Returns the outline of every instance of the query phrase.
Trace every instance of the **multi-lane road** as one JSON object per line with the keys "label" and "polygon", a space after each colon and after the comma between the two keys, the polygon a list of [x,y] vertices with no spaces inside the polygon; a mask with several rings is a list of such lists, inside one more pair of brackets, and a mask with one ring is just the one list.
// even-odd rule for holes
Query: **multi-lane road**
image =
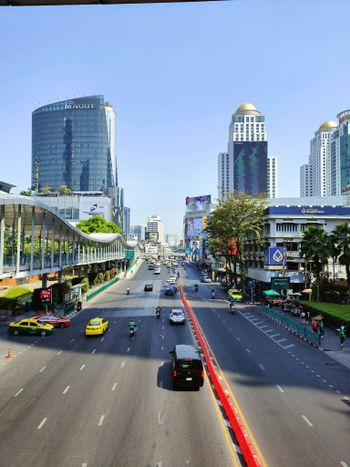
{"label": "multi-lane road", "polygon": [[[193,343],[190,326],[171,326],[166,318],[170,309],[181,305],[178,297],[164,297],[163,286],[168,274],[164,268],[158,277],[143,264],[132,280],[118,282],[73,319],[71,328],[57,330],[53,336],[42,338],[7,335],[5,326],[0,327],[0,467],[45,467],[154,466],[163,467],[194,466],[223,467],[241,464],[207,378],[201,391],[176,391],[172,390],[169,351],[176,343]],[[231,315],[218,285],[201,284],[198,293],[194,293],[194,283],[198,282],[198,272],[188,264],[180,274],[188,297],[222,373],[222,377],[246,422],[256,448],[264,464],[272,466],[350,466],[350,377],[349,370],[329,359],[327,355],[298,340],[259,314],[258,308],[242,304],[235,315]],[[85,338],[83,331],[86,323],[93,315],[106,317],[111,325],[103,337]],[[138,327],[134,340],[129,338],[127,324],[131,317],[136,320]],[[10,363],[4,359],[9,345],[15,355]],[[154,292],[143,292],[145,282],[154,283]],[[162,319],[155,318],[155,308],[159,303],[162,308]],[[214,286],[218,299],[210,299],[210,291]],[[128,285],[132,291],[129,296],[125,292]]]}

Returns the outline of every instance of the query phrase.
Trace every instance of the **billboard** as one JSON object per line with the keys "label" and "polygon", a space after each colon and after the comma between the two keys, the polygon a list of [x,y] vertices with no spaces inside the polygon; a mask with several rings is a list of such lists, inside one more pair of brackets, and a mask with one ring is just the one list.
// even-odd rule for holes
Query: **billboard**
{"label": "billboard", "polygon": [[197,212],[204,211],[208,212],[210,211],[211,203],[211,195],[202,195],[204,196],[190,197],[186,197],[186,211],[189,212]]}
{"label": "billboard", "polygon": [[233,143],[234,185],[235,190],[249,193],[253,195],[267,192],[267,141],[257,141],[237,142],[237,141]]}
{"label": "billboard", "polygon": [[111,210],[111,202],[110,198],[106,197],[97,197],[99,196],[94,197],[92,196],[86,197],[81,196],[79,200],[79,220],[85,220],[95,215],[100,215],[104,217],[108,221],[112,221]]}
{"label": "billboard", "polygon": [[191,218],[186,218],[186,227],[185,234],[186,238],[190,239],[191,238],[198,237],[202,234],[203,226],[203,221],[201,217],[196,218],[194,217],[189,217]]}
{"label": "billboard", "polygon": [[265,264],[271,266],[277,266],[281,268],[283,267],[285,263],[286,249],[285,247],[268,247],[265,252]]}

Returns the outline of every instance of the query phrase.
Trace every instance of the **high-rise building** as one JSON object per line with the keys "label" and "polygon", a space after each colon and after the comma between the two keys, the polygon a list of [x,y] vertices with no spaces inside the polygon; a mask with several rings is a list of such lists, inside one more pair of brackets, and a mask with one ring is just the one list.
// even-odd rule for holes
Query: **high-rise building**
{"label": "high-rise building", "polygon": [[[240,191],[249,193],[254,195],[271,191],[273,188],[273,179],[269,184],[268,177],[273,175],[273,167],[277,168],[277,159],[275,155],[271,161],[271,173],[268,167],[267,153],[268,153],[267,135],[265,129],[265,118],[251,103],[244,103],[238,107],[236,111],[233,115],[229,127],[229,132],[228,153],[219,153],[218,160],[218,196],[219,200],[226,199],[229,192],[234,191]],[[275,190],[277,190],[277,173],[275,169]]]}
{"label": "high-rise building", "polygon": [[350,181],[350,108],[338,114],[337,117],[339,121],[338,127],[330,134],[328,152],[328,194],[331,196],[338,196],[349,191]]}
{"label": "high-rise building", "polygon": [[325,121],[315,133],[310,143],[310,150],[309,163],[312,168],[312,182],[311,188],[312,196],[327,196],[327,159],[330,136],[337,126],[337,123],[332,121]]}
{"label": "high-rise building", "polygon": [[131,227],[131,232],[139,241],[143,241],[145,240],[145,236],[146,226],[144,225],[136,225]]}
{"label": "high-rise building", "polygon": [[265,131],[265,117],[250,103],[241,104],[232,116],[229,128],[229,139],[228,148],[229,158],[233,164],[233,190],[246,192],[254,195],[267,192],[267,156],[268,152],[267,139],[267,135]]}
{"label": "high-rise building", "polygon": [[179,236],[176,234],[166,234],[165,237],[165,243],[170,247],[175,247],[179,245]]}
{"label": "high-rise building", "polygon": [[124,207],[123,210],[123,232],[126,234],[127,239],[130,233],[130,208],[128,207]]}
{"label": "high-rise building", "polygon": [[271,198],[276,198],[278,189],[277,184],[277,157],[275,156],[268,156],[267,161],[268,165],[267,180],[267,189],[268,197]]}
{"label": "high-rise building", "polygon": [[300,167],[300,195],[301,197],[305,197],[312,196],[312,166],[309,164],[305,164]]}
{"label": "high-rise building", "polygon": [[230,154],[222,152],[218,154],[218,199],[221,200],[226,199],[229,192],[233,191],[233,170],[229,170],[234,166],[230,158]]}
{"label": "high-rise building", "polygon": [[61,185],[66,185],[71,191],[101,191],[111,197],[115,198],[115,189],[118,185],[115,137],[115,114],[111,104],[105,101],[102,95],[75,98],[46,105],[36,109],[32,114],[32,188],[40,193],[46,187],[53,191],[58,191]]}
{"label": "high-rise building", "polygon": [[148,240],[156,242],[160,242],[162,245],[164,242],[164,230],[162,222],[160,217],[155,215],[150,215],[152,216],[148,216],[147,220],[146,231],[146,240]]}

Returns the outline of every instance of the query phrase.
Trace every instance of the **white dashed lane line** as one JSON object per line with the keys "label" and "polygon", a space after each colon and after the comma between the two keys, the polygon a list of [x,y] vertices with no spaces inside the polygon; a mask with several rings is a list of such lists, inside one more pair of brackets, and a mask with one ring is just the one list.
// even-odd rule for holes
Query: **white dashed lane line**
{"label": "white dashed lane line", "polygon": [[112,387],[112,391],[115,391],[117,386],[117,382],[115,382]]}
{"label": "white dashed lane line", "polygon": [[304,415],[302,415],[302,417],[307,424],[311,427],[315,426],[310,422],[310,420]]}
{"label": "white dashed lane line", "polygon": [[70,387],[69,384],[64,390],[62,394],[66,394],[68,391]]}
{"label": "white dashed lane line", "polygon": [[276,385],[276,386],[281,393],[284,393],[285,392],[283,388],[279,385]]}
{"label": "white dashed lane line", "polygon": [[262,364],[259,364],[259,366],[264,372],[265,368]]}
{"label": "white dashed lane line", "polygon": [[62,350],[60,350],[60,351],[55,354],[57,355],[61,355],[62,354]]}
{"label": "white dashed lane line", "polygon": [[37,429],[40,430],[46,422],[47,420],[47,418],[45,417],[38,426]]}
{"label": "white dashed lane line", "polygon": [[46,366],[42,367],[39,371],[39,373],[42,373],[46,368]]}
{"label": "white dashed lane line", "polygon": [[124,360],[121,364],[121,368],[123,368],[125,366],[125,362]]}
{"label": "white dashed lane line", "polygon": [[23,393],[24,388],[21,388],[21,390],[20,388],[14,396],[15,397],[16,397],[21,394],[22,391]]}
{"label": "white dashed lane line", "polygon": [[100,418],[99,423],[98,421],[98,426],[102,426],[103,422],[105,418],[105,415],[102,415]]}
{"label": "white dashed lane line", "polygon": [[85,367],[87,365],[83,364],[80,368],[80,371],[82,371]]}
{"label": "white dashed lane line", "polygon": [[96,349],[93,349],[91,353],[94,354],[96,351]]}
{"label": "white dashed lane line", "polygon": [[250,349],[246,348],[246,351],[249,353],[251,353]]}
{"label": "white dashed lane line", "polygon": [[72,338],[70,341],[70,343],[73,343],[75,340],[75,338]]}

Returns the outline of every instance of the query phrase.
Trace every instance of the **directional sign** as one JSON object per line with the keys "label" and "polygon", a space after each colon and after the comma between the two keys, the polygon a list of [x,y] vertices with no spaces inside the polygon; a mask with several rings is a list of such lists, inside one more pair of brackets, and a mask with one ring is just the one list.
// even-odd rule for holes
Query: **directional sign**
{"label": "directional sign", "polygon": [[125,258],[126,260],[130,260],[134,259],[134,250],[125,250]]}
{"label": "directional sign", "polygon": [[290,288],[290,278],[288,277],[272,277],[271,280],[271,288],[274,289],[285,289],[285,290]]}

